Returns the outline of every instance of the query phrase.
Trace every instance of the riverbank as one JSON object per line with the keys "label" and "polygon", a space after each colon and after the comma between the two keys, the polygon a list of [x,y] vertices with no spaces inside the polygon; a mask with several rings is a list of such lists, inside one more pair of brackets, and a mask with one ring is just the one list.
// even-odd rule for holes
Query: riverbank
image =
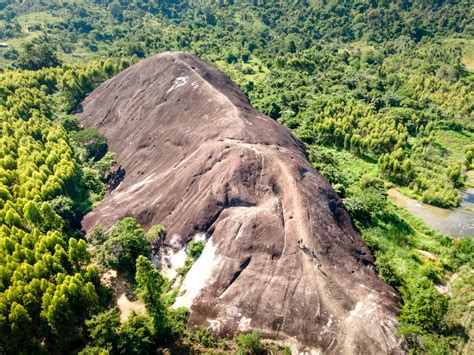
{"label": "riverbank", "polygon": [[474,203],[474,188],[467,189],[463,196],[462,201],[459,207],[455,209],[445,209],[429,205],[406,196],[396,189],[392,188],[387,192],[391,201],[397,205],[406,209],[421,219],[432,228],[438,231],[454,237],[467,236],[474,237],[474,211],[472,210]]}

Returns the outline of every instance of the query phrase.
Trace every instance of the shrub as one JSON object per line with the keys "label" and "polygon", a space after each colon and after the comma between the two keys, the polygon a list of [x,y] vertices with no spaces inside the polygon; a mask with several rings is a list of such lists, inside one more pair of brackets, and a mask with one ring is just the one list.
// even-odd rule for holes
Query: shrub
{"label": "shrub", "polygon": [[30,43],[24,45],[22,52],[19,55],[14,64],[17,68],[27,70],[38,70],[42,68],[51,67],[59,67],[62,63],[58,58],[56,54],[52,49],[50,45],[37,45]]}
{"label": "shrub", "polygon": [[403,285],[403,278],[399,274],[396,269],[392,264],[393,256],[385,254],[387,255],[376,255],[376,259],[375,264],[379,273],[380,278],[386,282],[394,288],[398,288]]}
{"label": "shrub", "polygon": [[147,240],[151,243],[154,243],[160,240],[166,235],[166,231],[163,225],[157,224],[159,225],[153,225],[148,231],[145,235]]}
{"label": "shrub", "polygon": [[92,243],[98,243],[100,239],[106,241],[102,244],[97,244],[94,253],[99,264],[106,268],[130,271],[133,275],[135,272],[135,260],[142,255],[148,256],[151,251],[150,243],[146,238],[142,228],[133,218],[128,217],[116,223],[110,231],[106,232],[95,230],[92,237]]}
{"label": "shrub", "polygon": [[258,331],[254,331],[248,334],[241,334],[237,337],[237,341],[239,346],[239,351],[237,352],[241,355],[263,354],[265,352],[263,344],[261,342],[261,333]]}
{"label": "shrub", "polygon": [[118,343],[119,352],[123,354],[144,354],[151,353],[154,344],[155,330],[153,325],[153,321],[148,315],[137,315],[133,314],[122,326]]}
{"label": "shrub", "polygon": [[427,287],[419,286],[414,290],[414,294],[410,297],[402,308],[400,319],[404,323],[413,325],[418,327],[422,330],[428,332],[439,330],[441,327],[441,323],[447,311],[448,305],[448,297],[440,293],[432,287]]}
{"label": "shrub", "polygon": [[189,313],[188,309],[184,308],[179,308],[177,309],[170,309],[167,314],[166,321],[166,325],[167,331],[172,338],[178,338],[184,334],[186,330]]}
{"label": "shrub", "polygon": [[381,213],[385,210],[387,203],[387,195],[383,190],[372,186],[359,189],[349,197],[344,199],[344,204],[353,218],[361,222],[366,222],[373,218],[376,214]]}
{"label": "shrub", "polygon": [[102,348],[113,349],[116,345],[118,340],[120,323],[119,313],[118,309],[113,309],[108,311],[103,312],[96,315],[90,320],[86,321],[86,325],[88,329],[90,337],[94,340],[95,344]]}
{"label": "shrub", "polygon": [[204,248],[204,243],[201,241],[192,241],[187,245],[187,249],[186,251],[189,257],[191,257],[194,261],[198,259],[200,255],[201,255]]}
{"label": "shrub", "polygon": [[75,149],[79,154],[79,156],[82,161],[86,161],[90,159],[97,161],[101,159],[105,154],[108,148],[106,138],[94,128],[86,128],[86,129],[71,133],[72,142]]}
{"label": "shrub", "polygon": [[67,115],[60,119],[60,121],[62,125],[67,132],[75,132],[81,130],[79,121],[76,117]]}
{"label": "shrub", "polygon": [[464,183],[464,178],[462,174],[462,167],[461,163],[456,163],[450,166],[449,166],[446,172],[446,173],[448,177],[455,187],[462,187]]}
{"label": "shrub", "polygon": [[219,343],[219,339],[212,334],[203,327],[200,327],[197,331],[193,333],[193,341],[199,342],[201,344],[205,347],[208,348],[216,347]]}

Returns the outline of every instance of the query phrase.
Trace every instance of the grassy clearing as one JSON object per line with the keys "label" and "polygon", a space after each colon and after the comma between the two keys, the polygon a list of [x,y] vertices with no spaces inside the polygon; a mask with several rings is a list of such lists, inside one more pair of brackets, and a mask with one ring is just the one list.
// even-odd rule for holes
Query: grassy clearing
{"label": "grassy clearing", "polygon": [[440,157],[446,160],[447,164],[463,161],[465,154],[465,150],[468,145],[473,144],[474,140],[474,133],[470,131],[466,130],[457,131],[449,130],[441,130],[437,132],[435,143],[439,146],[439,153]]}
{"label": "grassy clearing", "polygon": [[[416,335],[423,345],[417,350],[428,353],[448,353],[465,351],[472,348],[472,343],[473,327],[472,310],[474,299],[474,291],[472,287],[474,276],[472,256],[472,242],[466,238],[455,240],[432,230],[420,220],[405,210],[390,203],[384,213],[372,221],[369,226],[358,225],[363,237],[374,253],[376,260],[376,265],[382,278],[396,288],[401,295],[405,304],[402,309],[402,329],[409,327],[410,323],[404,323],[403,314],[410,308],[420,307],[416,302],[417,295],[429,292],[439,295],[435,289],[449,288],[453,290],[448,295],[446,314],[438,321],[437,330],[433,329]],[[455,281],[450,284],[450,279]]]}
{"label": "grassy clearing", "polygon": [[[363,205],[371,206],[371,201],[379,201],[389,184],[381,185],[379,192],[375,192],[373,185],[366,185],[370,178],[377,182],[378,170],[377,160],[369,156],[356,156],[345,150],[322,146],[309,149],[309,155],[314,164],[336,189],[340,186],[340,191],[358,229],[375,256],[375,265],[381,278],[395,288],[401,294],[403,301],[401,308],[401,333],[417,352],[443,354],[470,349],[468,334],[473,333],[472,317],[469,313],[473,303],[474,292],[472,288],[474,243],[468,238],[454,239],[433,230],[422,221],[403,208],[397,206],[389,201],[369,207],[371,218],[364,218],[360,211],[351,206],[350,199],[354,207],[354,199]],[[440,137],[447,150],[455,152],[453,160],[459,158],[462,145],[452,141],[458,138],[451,132]],[[442,294],[437,290],[452,289],[449,293]]]}
{"label": "grassy clearing", "polygon": [[[49,12],[37,12],[18,16],[17,18],[22,30],[22,36],[17,37],[12,39],[0,39],[0,41],[9,43],[10,47],[19,48],[23,44],[29,42],[40,35],[42,32],[41,28],[45,27],[49,24],[56,23],[61,21],[61,17],[55,16]],[[5,20],[0,20],[0,23],[5,22]]]}
{"label": "grassy clearing", "polygon": [[449,38],[445,40],[445,44],[452,46],[457,46],[462,48],[462,63],[468,71],[474,72],[474,38]]}

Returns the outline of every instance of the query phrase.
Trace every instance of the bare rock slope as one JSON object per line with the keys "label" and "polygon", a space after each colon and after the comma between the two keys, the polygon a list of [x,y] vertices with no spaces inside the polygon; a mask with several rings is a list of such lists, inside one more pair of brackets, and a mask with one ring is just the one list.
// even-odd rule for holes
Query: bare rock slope
{"label": "bare rock slope", "polygon": [[83,222],[86,231],[96,225],[109,226],[124,216],[134,216],[145,228],[158,223],[165,224],[168,233],[160,254],[170,270],[182,259],[184,246],[194,238],[206,238],[206,247],[184,281],[175,306],[187,306],[191,309],[190,326],[204,325],[221,334],[231,334],[256,328],[269,337],[289,342],[302,349],[326,353],[401,353],[396,333],[398,296],[391,287],[380,281],[372,267],[373,257],[352,225],[349,217],[338,196],[307,160],[304,148],[285,128],[251,107],[243,93],[222,73],[190,54],[181,52],[156,55],[133,66],[102,85],[89,95],[80,106],[78,115],[83,125],[97,128],[107,136],[110,149],[117,153],[118,162],[125,170],[125,178]]}

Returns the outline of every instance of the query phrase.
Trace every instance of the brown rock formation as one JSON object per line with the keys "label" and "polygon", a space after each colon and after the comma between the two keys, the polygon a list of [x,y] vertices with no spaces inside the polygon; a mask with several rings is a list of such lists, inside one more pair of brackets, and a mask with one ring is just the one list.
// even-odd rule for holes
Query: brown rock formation
{"label": "brown rock formation", "polygon": [[185,279],[177,305],[188,305],[191,311],[190,325],[205,325],[222,335],[258,328],[267,336],[289,342],[303,349],[327,353],[401,353],[396,335],[398,294],[378,278],[372,267],[373,257],[354,228],[338,196],[307,160],[304,148],[285,128],[251,107],[243,93],[223,74],[189,53],[164,53],[140,62],[100,86],[84,100],[78,115],[83,125],[97,128],[107,136],[110,149],[117,153],[118,162],[125,170],[125,178],[83,222],[86,231],[96,225],[109,226],[124,216],[133,216],[145,227],[159,223],[166,225],[168,235],[161,253],[171,265],[183,255],[182,248],[193,238],[200,236],[207,238],[205,250]]}

